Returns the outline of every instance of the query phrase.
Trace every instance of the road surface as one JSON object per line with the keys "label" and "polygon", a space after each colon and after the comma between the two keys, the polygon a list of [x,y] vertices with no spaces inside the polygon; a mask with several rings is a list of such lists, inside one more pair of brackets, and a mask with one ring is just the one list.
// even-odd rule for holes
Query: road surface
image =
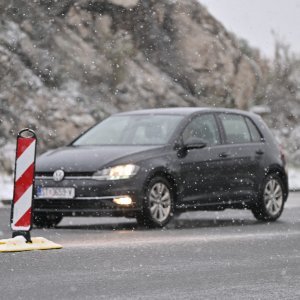
{"label": "road surface", "polygon": [[[9,254],[0,253],[0,299],[7,299],[300,299],[300,193],[291,193],[282,217],[275,223],[266,224],[256,221],[249,211],[229,210],[222,212],[196,212],[183,214],[162,230],[144,230],[137,228],[134,219],[100,218],[67,218],[55,229],[40,230],[34,229],[31,236],[42,236],[63,245],[63,249],[59,250],[26,252]],[[9,207],[1,207],[0,212],[0,239],[10,237],[9,220]]]}

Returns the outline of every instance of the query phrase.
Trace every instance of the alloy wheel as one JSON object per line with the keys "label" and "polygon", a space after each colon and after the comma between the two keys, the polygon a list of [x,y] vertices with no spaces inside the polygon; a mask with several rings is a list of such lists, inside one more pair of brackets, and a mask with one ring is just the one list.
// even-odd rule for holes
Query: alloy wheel
{"label": "alloy wheel", "polygon": [[274,216],[279,213],[282,208],[283,202],[283,194],[282,189],[280,184],[277,180],[273,179],[270,179],[266,185],[264,191],[263,198],[266,210],[272,216]]}
{"label": "alloy wheel", "polygon": [[150,213],[152,218],[160,223],[165,221],[169,216],[171,211],[171,193],[169,189],[165,184],[161,182],[157,182],[152,186],[150,191],[149,194],[149,199]]}

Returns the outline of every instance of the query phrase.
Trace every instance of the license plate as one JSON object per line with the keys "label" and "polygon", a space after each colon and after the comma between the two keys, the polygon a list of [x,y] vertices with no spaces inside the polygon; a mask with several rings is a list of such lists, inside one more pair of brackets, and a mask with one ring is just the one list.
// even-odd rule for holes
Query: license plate
{"label": "license plate", "polygon": [[75,188],[62,188],[44,187],[38,187],[37,190],[37,196],[38,198],[57,199],[67,199],[74,198],[75,196]]}

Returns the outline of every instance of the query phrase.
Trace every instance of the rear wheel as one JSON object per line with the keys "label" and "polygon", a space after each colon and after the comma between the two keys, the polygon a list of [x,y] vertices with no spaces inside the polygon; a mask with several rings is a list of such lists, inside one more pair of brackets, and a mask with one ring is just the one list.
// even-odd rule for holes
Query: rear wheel
{"label": "rear wheel", "polygon": [[283,184],[281,178],[274,174],[272,174],[267,176],[264,182],[262,190],[260,194],[258,202],[252,209],[253,214],[256,219],[264,221],[273,221],[277,220],[280,216],[283,210],[284,206],[284,197]]}
{"label": "rear wheel", "polygon": [[51,228],[56,226],[61,221],[63,217],[61,215],[55,214],[45,214],[37,213],[39,214],[34,214],[33,220],[33,224],[38,228]]}
{"label": "rear wheel", "polygon": [[170,220],[173,214],[174,206],[174,196],[172,187],[170,183],[163,177],[153,177],[150,181],[146,188],[145,195],[142,212],[137,215],[137,220],[138,224],[142,226],[153,227],[164,227]]}

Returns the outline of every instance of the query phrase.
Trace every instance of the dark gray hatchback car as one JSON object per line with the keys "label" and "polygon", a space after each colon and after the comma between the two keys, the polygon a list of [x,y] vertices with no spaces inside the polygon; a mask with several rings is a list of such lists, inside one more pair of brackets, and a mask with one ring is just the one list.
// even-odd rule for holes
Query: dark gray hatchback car
{"label": "dark gray hatchback car", "polygon": [[80,136],[68,146],[47,152],[38,158],[36,168],[34,207],[34,225],[41,227],[55,226],[65,216],[123,216],[136,218],[140,225],[161,227],[166,225],[174,214],[190,210],[222,210],[227,208],[250,209],[258,220],[273,221],[281,216],[288,193],[288,182],[284,157],[270,131],[260,117],[254,114],[236,110],[209,108],[165,108],[127,112],[114,115],[96,125]]}

